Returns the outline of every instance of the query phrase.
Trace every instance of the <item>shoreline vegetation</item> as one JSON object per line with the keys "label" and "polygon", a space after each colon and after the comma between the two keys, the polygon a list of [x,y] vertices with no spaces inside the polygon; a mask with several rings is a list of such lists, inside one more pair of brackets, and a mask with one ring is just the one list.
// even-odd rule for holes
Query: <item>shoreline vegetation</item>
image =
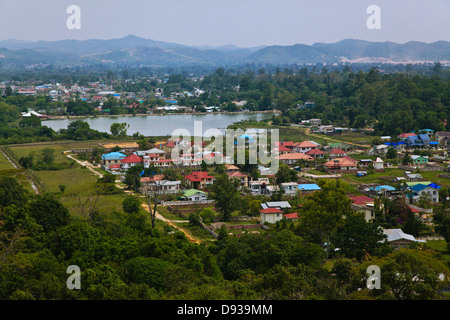
{"label": "shoreline vegetation", "polygon": [[273,109],[274,110],[254,111],[242,111],[230,112],[226,111],[210,112],[195,112],[173,113],[162,113],[140,114],[123,114],[111,115],[107,114],[95,115],[85,115],[75,116],[71,115],[57,116],[47,116],[41,120],[47,121],[50,120],[57,120],[76,119],[93,118],[106,117],[104,118],[110,117],[114,118],[115,117],[139,117],[156,116],[160,116],[191,115],[197,115],[220,114],[247,114],[270,113],[275,113],[273,114],[281,113],[281,111]]}

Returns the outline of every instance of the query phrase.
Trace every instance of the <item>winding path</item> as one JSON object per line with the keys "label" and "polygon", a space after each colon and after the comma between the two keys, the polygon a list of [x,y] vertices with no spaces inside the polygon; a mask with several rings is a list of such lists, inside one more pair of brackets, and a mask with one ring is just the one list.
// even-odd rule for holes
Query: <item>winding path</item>
{"label": "winding path", "polygon": [[[200,240],[196,238],[191,235],[185,230],[174,224],[174,222],[180,222],[178,221],[172,221],[164,217],[156,211],[156,218],[164,222],[182,232],[185,234],[187,239],[192,242],[199,244]],[[64,151],[63,154],[67,157],[75,161],[82,166],[85,166],[90,171],[101,178],[103,177],[103,174],[94,169],[93,165],[87,161],[81,161],[73,157],[73,156],[67,153],[71,151]],[[142,207],[148,212],[150,213],[150,211],[147,204],[146,203],[142,203]],[[116,182],[116,186],[119,188],[123,189],[123,186],[119,185],[117,179]],[[133,192],[128,190],[124,190],[125,192],[130,194],[134,194]]]}

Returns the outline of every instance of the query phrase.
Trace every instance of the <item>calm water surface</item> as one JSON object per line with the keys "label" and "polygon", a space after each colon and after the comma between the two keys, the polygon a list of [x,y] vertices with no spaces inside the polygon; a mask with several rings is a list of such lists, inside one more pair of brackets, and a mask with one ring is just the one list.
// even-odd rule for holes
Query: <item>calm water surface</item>
{"label": "calm water surface", "polygon": [[125,122],[129,124],[127,132],[128,135],[138,132],[143,135],[148,136],[171,136],[175,129],[187,129],[194,136],[194,121],[201,121],[203,136],[210,136],[210,134],[204,132],[209,129],[219,129],[223,132],[228,125],[244,120],[254,120],[258,121],[272,117],[273,113],[240,113],[238,114],[220,114],[188,115],[136,116],[101,117],[93,118],[64,119],[58,120],[47,120],[42,123],[56,131],[60,129],[66,129],[69,123],[80,119],[88,123],[92,129],[109,133],[111,125],[116,122],[121,123]]}

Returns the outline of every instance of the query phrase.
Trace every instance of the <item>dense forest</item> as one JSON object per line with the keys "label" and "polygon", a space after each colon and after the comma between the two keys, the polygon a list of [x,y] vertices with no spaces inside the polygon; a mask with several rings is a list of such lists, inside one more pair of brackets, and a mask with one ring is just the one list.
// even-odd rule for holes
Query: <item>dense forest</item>
{"label": "dense forest", "polygon": [[[158,225],[153,229],[147,214],[134,196],[124,197],[123,210],[105,213],[101,208],[83,216],[72,216],[60,202],[57,194],[31,195],[11,177],[1,176],[0,181],[0,299],[68,299],[109,299],[234,300],[270,299],[275,300],[322,299],[444,299],[448,296],[443,290],[448,284],[449,267],[432,250],[419,246],[393,251],[384,240],[377,223],[367,223],[363,217],[351,212],[349,201],[345,194],[345,185],[332,181],[322,185],[321,191],[305,199],[303,213],[299,223],[283,220],[272,226],[269,231],[259,234],[245,234],[240,237],[229,236],[223,227],[217,240],[198,244],[188,241],[183,233]],[[379,266],[383,276],[381,289],[371,290],[366,285],[368,277],[367,269],[370,264]],[[72,273],[67,271],[70,266],[78,266],[81,272],[80,289],[70,289],[65,285]],[[333,243],[333,247],[323,245],[324,238]],[[337,245],[342,251],[333,250]]]}

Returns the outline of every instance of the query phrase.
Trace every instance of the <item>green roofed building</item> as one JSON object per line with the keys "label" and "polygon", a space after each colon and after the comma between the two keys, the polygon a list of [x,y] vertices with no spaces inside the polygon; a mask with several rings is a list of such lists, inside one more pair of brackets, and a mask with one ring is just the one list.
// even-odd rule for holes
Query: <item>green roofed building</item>
{"label": "green roofed building", "polygon": [[207,200],[207,193],[204,192],[196,189],[188,189],[190,190],[186,190],[183,195],[186,201],[202,201]]}

